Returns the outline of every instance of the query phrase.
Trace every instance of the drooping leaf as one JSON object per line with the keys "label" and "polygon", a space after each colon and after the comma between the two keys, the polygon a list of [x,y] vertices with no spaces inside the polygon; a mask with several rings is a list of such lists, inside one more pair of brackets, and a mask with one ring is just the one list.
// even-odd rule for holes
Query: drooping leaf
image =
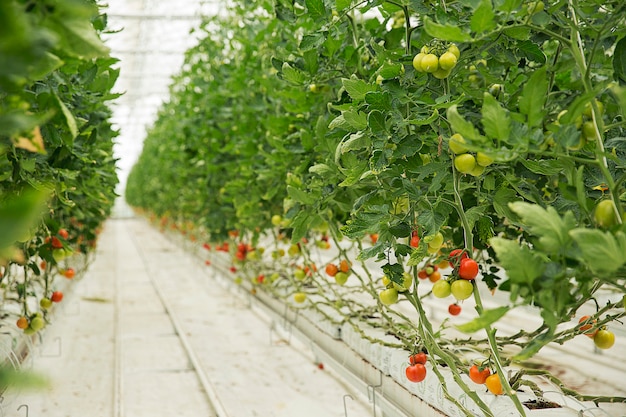
{"label": "drooping leaf", "polygon": [[603,275],[608,275],[615,272],[626,263],[626,235],[622,232],[618,232],[614,235],[607,231],[603,231],[596,229],[588,229],[578,228],[570,231],[569,234],[576,242],[580,248],[582,253],[582,261],[595,273]]}
{"label": "drooping leaf", "polygon": [[424,18],[424,28],[427,33],[432,37],[453,42],[467,42],[471,40],[471,35],[463,31],[460,27],[446,24],[446,25],[437,23],[433,21],[430,17],[426,16]]}
{"label": "drooping leaf", "polygon": [[549,206],[545,209],[538,205],[525,202],[516,202],[508,204],[511,209],[520,216],[523,226],[528,229],[529,233],[539,238],[537,243],[543,250],[553,253],[558,252],[560,249],[568,247],[571,241],[569,232],[575,227],[576,223],[572,213],[568,212],[562,218],[559,214],[553,207]]}
{"label": "drooping leaf", "polygon": [[494,237],[489,241],[495,251],[499,263],[505,270],[507,275],[512,283],[527,284],[531,283],[542,274],[545,268],[543,259],[526,246],[521,246],[518,242],[499,237]]}
{"label": "drooping leaf", "polygon": [[482,0],[480,4],[472,16],[470,22],[470,26],[473,31],[479,34],[485,32],[494,28],[496,24],[494,20],[495,16],[491,0]]}
{"label": "drooping leaf", "polygon": [[468,333],[469,334],[474,333],[482,329],[485,329],[490,326],[497,321],[507,313],[511,309],[507,306],[502,306],[494,309],[484,310],[480,315],[480,316],[468,322],[461,324],[455,326],[456,329],[464,333]]}

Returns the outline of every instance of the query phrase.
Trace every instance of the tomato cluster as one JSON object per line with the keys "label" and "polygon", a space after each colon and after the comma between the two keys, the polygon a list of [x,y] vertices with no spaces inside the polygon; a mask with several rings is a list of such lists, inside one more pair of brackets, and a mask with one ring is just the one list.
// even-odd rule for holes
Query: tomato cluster
{"label": "tomato cluster", "polygon": [[424,72],[432,74],[436,79],[444,79],[448,77],[460,58],[460,49],[454,44],[452,44],[444,51],[438,57],[437,52],[437,48],[430,48],[427,46],[423,46],[418,54],[413,59],[413,67],[418,72]]}
{"label": "tomato cluster", "polygon": [[600,349],[609,349],[615,344],[615,334],[606,328],[606,326],[596,327],[597,320],[593,319],[588,315],[580,317],[578,330],[587,337],[592,338],[596,347]]}
{"label": "tomato cluster", "polygon": [[461,173],[476,176],[483,174],[485,168],[493,163],[494,159],[485,153],[480,151],[475,154],[470,153],[466,145],[466,141],[462,135],[458,133],[454,133],[450,138],[448,142],[449,149],[455,154],[454,161],[454,167]]}
{"label": "tomato cluster", "polygon": [[409,357],[409,366],[405,370],[405,374],[408,380],[412,382],[418,383],[423,381],[426,377],[427,371],[425,364],[427,363],[428,358],[426,354],[422,352],[414,354]]}
{"label": "tomato cluster", "polygon": [[335,265],[337,264],[330,263],[326,265],[325,270],[326,274],[330,276],[330,277],[334,277],[335,281],[338,285],[344,285],[349,277],[351,272],[351,268],[350,263],[344,259],[340,261],[339,266]]}

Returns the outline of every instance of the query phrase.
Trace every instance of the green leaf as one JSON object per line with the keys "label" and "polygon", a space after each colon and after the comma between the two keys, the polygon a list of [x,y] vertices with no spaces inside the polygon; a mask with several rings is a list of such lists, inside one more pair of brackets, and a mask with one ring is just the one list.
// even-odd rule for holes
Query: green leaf
{"label": "green leaf", "polygon": [[496,322],[507,313],[511,309],[507,306],[502,306],[497,308],[488,310],[483,310],[480,316],[466,323],[454,326],[461,332],[469,334],[474,333],[482,329],[486,329],[488,327],[492,324]]}
{"label": "green leaf", "polygon": [[336,0],[335,3],[337,11],[341,11],[350,7],[351,5],[351,0]]}
{"label": "green leaf", "polygon": [[378,256],[386,250],[387,246],[384,242],[377,242],[377,244],[369,248],[363,249],[358,255],[356,260],[363,261]]}
{"label": "green leaf", "polygon": [[313,18],[319,18],[325,16],[326,12],[325,6],[323,0],[306,0],[306,5],[310,15]]}
{"label": "green leaf", "polygon": [[595,273],[603,275],[608,275],[613,273],[622,267],[626,262],[626,235],[621,231],[616,233],[615,236],[610,233],[595,229],[588,229],[578,228],[570,231],[569,234],[576,242],[580,248],[582,253],[582,261]]}
{"label": "green leaf", "polygon": [[70,141],[66,141],[66,144],[71,147],[73,143],[73,139],[78,135],[78,129],[77,125],[76,120],[73,115],[56,93],[55,92],[55,97],[60,108],[65,118],[67,125],[72,136]]}
{"label": "green leaf", "polygon": [[356,101],[363,101],[367,93],[377,90],[377,85],[372,85],[368,83],[353,76],[353,77],[349,79],[343,78],[342,81],[343,86],[346,90],[352,99]]}
{"label": "green leaf", "polygon": [[517,43],[518,48],[524,55],[528,60],[540,63],[541,64],[545,64],[547,59],[545,55],[538,45],[527,39],[525,39],[518,42]]}
{"label": "green leaf", "polygon": [[562,249],[566,248],[570,245],[571,241],[569,233],[575,226],[575,220],[571,212],[566,213],[562,219],[559,214],[553,207],[549,206],[545,209],[538,205],[525,202],[515,202],[509,204],[510,208],[519,215],[523,223],[531,234],[539,238],[537,244],[540,248],[548,252],[555,253]]}
{"label": "green leaf", "polygon": [[365,135],[361,133],[352,134],[348,139],[344,141],[338,149],[342,154],[354,150],[358,150],[366,148],[371,145],[371,141],[370,137]]}
{"label": "green leaf", "polygon": [[30,189],[26,189],[18,196],[12,196],[0,202],[0,251],[3,251],[10,247],[18,240],[22,241],[24,237],[30,238],[29,231],[41,217],[44,213],[45,208],[45,203],[50,193]]}
{"label": "green leaf", "polygon": [[519,111],[523,114],[527,116],[527,121],[530,127],[538,127],[542,125],[543,119],[545,113],[544,106],[548,91],[548,80],[546,74],[546,67],[542,67],[533,73],[525,84],[523,90],[522,95],[519,100]]}
{"label": "green leaf", "polygon": [[404,273],[404,269],[402,264],[389,264],[389,263],[382,266],[382,269],[385,275],[393,282],[398,284],[402,284],[404,280],[403,273]]}
{"label": "green leaf", "polygon": [[351,109],[350,111],[346,111],[342,113],[345,120],[353,129],[358,130],[364,130],[368,125],[367,116],[364,112],[359,112],[355,109]]}
{"label": "green leaf", "polygon": [[379,70],[379,74],[385,79],[391,79],[400,76],[402,73],[403,67],[402,63],[385,62]]}
{"label": "green leaf", "polygon": [[492,5],[491,0],[482,0],[481,3],[475,11],[471,18],[470,22],[470,26],[471,30],[479,34],[485,32],[494,28],[496,24],[494,20],[495,14]]}
{"label": "green leaf", "polygon": [[385,92],[374,91],[372,92],[368,92],[365,96],[365,101],[369,106],[373,110],[388,111],[392,109],[392,97],[390,93],[385,91]]}
{"label": "green leaf", "polygon": [[60,42],[64,52],[70,55],[85,58],[95,58],[108,55],[109,50],[99,37],[92,24],[90,19],[98,15],[98,10],[95,4],[91,4],[78,0],[69,0],[62,2],[56,2],[54,11],[43,24],[58,33]]}
{"label": "green leaf", "polygon": [[491,94],[485,92],[482,110],[482,121],[485,132],[488,137],[497,139],[503,141],[507,141],[511,132],[511,120],[509,114]]}
{"label": "green leaf", "polygon": [[548,328],[545,332],[534,338],[528,343],[524,349],[511,358],[516,361],[523,361],[528,359],[532,357],[543,347],[549,343],[554,339],[554,333],[553,329]]}
{"label": "green leaf", "polygon": [[483,140],[483,138],[475,127],[472,123],[466,121],[458,112],[457,105],[453,105],[447,109],[447,118],[452,127],[454,131],[460,134],[465,138],[471,140]]}
{"label": "green leaf", "polygon": [[615,49],[613,55],[613,68],[617,79],[620,80],[620,84],[626,84],[626,37],[624,37],[616,44]]}
{"label": "green leaf", "polygon": [[554,160],[546,159],[535,160],[525,159],[521,158],[520,161],[527,169],[534,173],[547,176],[551,176],[563,172],[564,168],[563,160],[559,160],[555,159]]}
{"label": "green leaf", "polygon": [[316,196],[299,189],[292,186],[287,186],[287,191],[290,197],[294,200],[301,203],[306,205],[310,205],[314,204],[317,200]]}
{"label": "green leaf", "polygon": [[307,78],[305,74],[298,69],[293,67],[288,63],[284,62],[281,69],[281,73],[284,80],[296,85],[302,85]]}
{"label": "green leaf", "polygon": [[511,282],[521,284],[530,284],[543,273],[545,266],[542,258],[534,253],[531,249],[526,246],[521,246],[518,242],[498,237],[490,238],[490,243],[495,251],[500,264],[505,270]]}
{"label": "green leaf", "polygon": [[444,40],[454,42],[468,42],[472,39],[470,35],[457,26],[440,24],[435,22],[430,18],[426,16],[424,19],[424,28],[426,32],[430,36]]}
{"label": "green leaf", "polygon": [[368,116],[367,121],[368,121],[368,125],[371,131],[376,135],[381,134],[385,134],[387,130],[385,117],[381,112],[377,110],[373,110]]}

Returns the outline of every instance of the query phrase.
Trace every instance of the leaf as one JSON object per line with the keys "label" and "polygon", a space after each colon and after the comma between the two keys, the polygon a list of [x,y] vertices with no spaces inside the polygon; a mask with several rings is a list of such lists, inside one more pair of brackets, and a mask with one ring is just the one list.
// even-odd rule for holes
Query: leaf
{"label": "leaf", "polygon": [[541,64],[545,64],[547,59],[545,55],[538,45],[527,39],[525,39],[518,42],[517,43],[518,48],[524,55],[528,60],[536,62]]}
{"label": "leaf", "polygon": [[291,5],[288,6],[284,4],[283,0],[275,0],[274,8],[276,16],[279,20],[285,21],[290,23],[294,23],[297,19],[295,14]]}
{"label": "leaf", "polygon": [[387,247],[387,245],[382,242],[377,242],[377,244],[369,248],[364,249],[357,255],[357,260],[362,261],[375,257],[384,252]]}
{"label": "leaf", "polygon": [[309,172],[315,174],[319,175],[323,177],[328,177],[328,176],[333,174],[334,172],[332,168],[326,164],[322,163],[319,163],[314,165],[309,168]]}
{"label": "leaf", "polygon": [[341,11],[350,7],[351,5],[351,0],[336,0],[335,3],[337,11]]}
{"label": "leaf", "polygon": [[461,332],[470,334],[486,328],[492,324],[496,322],[507,313],[511,309],[507,306],[502,306],[497,308],[488,310],[483,310],[480,316],[466,323],[454,326]]}
{"label": "leaf", "polygon": [[626,235],[622,232],[617,232],[615,236],[610,233],[595,229],[590,229],[578,228],[570,231],[569,234],[576,242],[580,248],[582,253],[582,261],[595,273],[604,275],[608,275],[613,273],[622,267],[626,262]]}
{"label": "leaf", "polygon": [[33,225],[39,220],[44,213],[45,207],[45,203],[49,195],[49,193],[27,188],[18,196],[12,196],[3,200],[0,204],[0,250],[2,251],[12,246],[16,241],[21,240]]}
{"label": "leaf", "polygon": [[482,137],[478,131],[472,123],[468,122],[459,114],[457,108],[456,104],[448,108],[447,113],[447,118],[451,125],[454,131],[460,134],[465,138],[471,140],[482,140]]}
{"label": "leaf", "polygon": [[470,22],[470,26],[471,30],[479,34],[495,28],[495,23],[494,19],[495,15],[491,2],[491,0],[482,0],[480,4],[472,16]]}
{"label": "leaf", "polygon": [[544,106],[548,91],[548,80],[546,74],[546,67],[542,67],[535,71],[526,82],[519,100],[519,109],[521,113],[527,116],[527,121],[530,127],[538,127],[542,125],[543,119],[545,113]]}
{"label": "leaf", "polygon": [[494,237],[489,241],[496,254],[500,264],[505,270],[511,282],[521,284],[530,284],[543,273],[545,266],[542,258],[533,253],[531,249],[525,246],[521,246],[518,242],[498,237]]}
{"label": "leaf", "polygon": [[518,361],[523,361],[528,359],[532,357],[543,347],[549,343],[554,339],[554,333],[553,329],[548,328],[545,332],[534,338],[527,344],[525,348],[512,358],[513,360]]}
{"label": "leaf", "polygon": [[357,78],[354,76],[349,79],[343,78],[342,81],[343,86],[346,90],[352,99],[356,101],[363,101],[367,93],[377,90],[377,86],[369,84],[364,81]]}
{"label": "leaf", "polygon": [[69,130],[72,136],[70,141],[66,141],[66,144],[71,147],[73,143],[73,139],[78,135],[78,129],[75,117],[66,106],[57,94],[55,93],[55,97],[60,108],[64,116]]}
{"label": "leaf", "polygon": [[424,19],[424,28],[427,33],[432,37],[453,42],[468,42],[472,40],[471,36],[467,33],[463,32],[462,29],[457,26],[449,25],[445,25],[434,22],[433,20],[426,16]]}
{"label": "leaf", "polygon": [[615,75],[622,85],[626,84],[626,36],[616,43],[615,49],[613,55],[613,68],[615,72]]}
{"label": "leaf", "polygon": [[42,154],[46,154],[46,152],[43,141],[39,126],[36,126],[32,133],[32,137],[19,137],[16,142],[14,146],[17,148],[25,149],[31,152],[34,152]]}
{"label": "leaf", "polygon": [[404,274],[404,269],[402,264],[390,264],[388,263],[384,265],[383,264],[382,269],[385,275],[393,282],[401,285],[404,281],[403,272]]}
{"label": "leaf", "polygon": [[326,38],[323,33],[315,33],[304,35],[300,44],[300,49],[304,51],[315,49],[322,45]]}
{"label": "leaf", "polygon": [[559,173],[563,171],[564,167],[563,160],[559,160],[555,159],[553,160],[545,159],[535,160],[525,159],[521,158],[520,161],[524,166],[532,172],[538,174],[547,176],[551,176]]}
{"label": "leaf", "polygon": [[284,80],[296,85],[302,85],[306,79],[306,75],[300,70],[295,68],[288,63],[284,62],[281,69],[281,73]]}
{"label": "leaf", "polygon": [[511,120],[508,113],[494,97],[485,91],[482,112],[482,122],[484,130],[488,137],[497,139],[503,141],[507,141],[511,132]]}
{"label": "leaf", "polygon": [[368,125],[367,119],[367,115],[363,112],[359,112],[355,109],[351,109],[350,111],[346,111],[342,113],[345,120],[353,129],[357,130],[361,130],[365,129]]}
{"label": "leaf", "polygon": [[306,0],[306,6],[309,12],[309,13],[312,18],[318,18],[323,17],[326,13],[325,5],[324,4],[323,0]]}
{"label": "leaf", "polygon": [[304,191],[289,185],[288,184],[287,189],[288,195],[294,200],[303,204],[308,205],[314,204],[318,199],[313,195]]}
{"label": "leaf", "polygon": [[381,112],[377,110],[373,110],[368,116],[367,120],[370,130],[375,134],[382,134],[386,133],[387,128],[386,127],[386,122],[385,117]]}
{"label": "leaf", "polygon": [[531,234],[539,238],[537,244],[544,250],[548,252],[555,253],[561,249],[569,246],[571,242],[569,231],[575,227],[575,221],[570,211],[562,218],[554,207],[549,206],[545,209],[538,205],[525,202],[514,202],[509,204],[510,208],[519,215],[523,223]]}
{"label": "leaf", "polygon": [[392,109],[392,97],[390,93],[386,92],[373,91],[366,93],[365,97],[365,101],[369,106],[373,110],[388,111]]}

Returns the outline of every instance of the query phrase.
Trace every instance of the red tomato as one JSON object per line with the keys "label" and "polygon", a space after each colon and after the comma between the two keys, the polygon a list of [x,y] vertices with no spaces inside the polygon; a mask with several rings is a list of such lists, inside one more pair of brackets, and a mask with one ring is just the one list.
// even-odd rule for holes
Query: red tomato
{"label": "red tomato", "polygon": [[60,291],[55,291],[50,295],[52,296],[50,298],[52,302],[56,302],[57,303],[63,300],[63,293]]}
{"label": "red tomato", "polygon": [[326,265],[325,270],[326,274],[332,277],[333,277],[336,275],[339,270],[339,268],[334,264],[330,263]]}
{"label": "red tomato", "polygon": [[479,271],[479,267],[476,261],[472,259],[467,258],[465,259],[461,259],[459,269],[459,277],[467,280],[471,280],[475,279]]}
{"label": "red tomato", "polygon": [[63,248],[63,243],[56,237],[54,235],[51,239],[51,244],[53,248],[58,249]]}
{"label": "red tomato", "polygon": [[450,262],[450,267],[454,268],[455,267],[459,264],[462,259],[464,259],[468,258],[468,256],[466,252],[462,249],[456,249],[452,251],[449,253],[448,258]]}
{"label": "red tomato", "polygon": [[485,384],[487,377],[491,376],[491,372],[489,368],[485,368],[481,370],[477,365],[473,365],[470,369],[469,372],[469,376],[471,380],[475,383],[480,384]]}
{"label": "red tomato", "polygon": [[426,367],[422,364],[417,363],[409,366],[406,368],[405,373],[408,380],[412,382],[420,382],[424,380],[426,376]]}
{"label": "red tomato", "polygon": [[415,235],[411,237],[410,242],[410,246],[416,248],[419,246],[420,240],[419,236]]}
{"label": "red tomato", "polygon": [[427,355],[422,352],[411,355],[409,358],[409,361],[411,365],[420,364],[426,364],[427,360]]}
{"label": "red tomato", "polygon": [[69,235],[68,231],[67,230],[62,228],[63,229],[59,229],[58,234],[60,236],[64,239],[68,239]]}
{"label": "red tomato", "polygon": [[451,304],[450,304],[448,308],[449,314],[453,315],[454,316],[459,315],[461,311],[461,306],[455,303]]}
{"label": "red tomato", "polygon": [[344,259],[345,260],[341,260],[339,267],[339,270],[347,273],[350,269],[350,265],[348,261]]}

